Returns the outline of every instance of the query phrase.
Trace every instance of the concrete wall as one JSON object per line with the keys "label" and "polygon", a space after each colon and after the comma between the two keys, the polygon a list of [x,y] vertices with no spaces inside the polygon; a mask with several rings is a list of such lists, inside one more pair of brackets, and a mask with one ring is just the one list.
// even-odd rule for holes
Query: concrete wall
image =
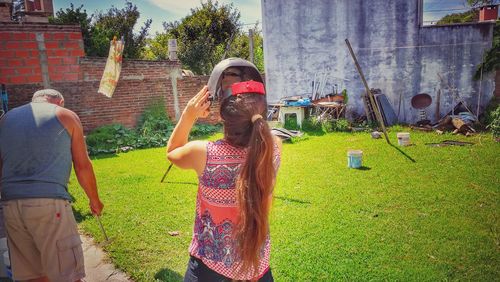
{"label": "concrete wall", "polygon": [[[468,103],[471,108],[476,108],[479,83],[472,80],[472,76],[483,55],[484,51],[490,48],[492,43],[493,23],[442,26],[420,27],[419,0],[376,0],[372,1],[350,0],[312,0],[308,1],[294,0],[262,0],[263,24],[266,82],[270,100],[276,101],[283,97],[295,95],[312,95],[311,83],[315,76],[326,72],[328,76],[325,93],[330,93],[334,83],[345,86],[349,96],[348,113],[364,113],[361,95],[365,90],[350,56],[344,40],[349,39],[370,87],[380,88],[387,96],[397,114],[401,94],[400,121],[405,122],[415,122],[418,118],[418,110],[411,108],[410,99],[418,93],[429,93],[434,100],[431,106],[426,109],[429,119],[434,120],[436,92],[441,88],[441,114],[445,114],[451,109],[453,101],[445,83],[440,83],[438,72],[453,87],[457,88],[460,94]],[[494,87],[494,73],[483,76],[482,87],[482,107],[486,104],[493,95]]]}

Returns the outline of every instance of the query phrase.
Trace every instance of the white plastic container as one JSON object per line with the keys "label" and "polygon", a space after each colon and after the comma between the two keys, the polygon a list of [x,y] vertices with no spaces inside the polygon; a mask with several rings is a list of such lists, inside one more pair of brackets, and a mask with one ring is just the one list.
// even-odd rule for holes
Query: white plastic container
{"label": "white plastic container", "polygon": [[347,154],[348,160],[348,167],[351,168],[360,168],[362,165],[362,158],[363,152],[360,150],[349,150]]}
{"label": "white plastic container", "polygon": [[397,133],[398,144],[401,146],[409,146],[411,144],[410,139],[410,133],[404,132],[400,132],[402,133]]}

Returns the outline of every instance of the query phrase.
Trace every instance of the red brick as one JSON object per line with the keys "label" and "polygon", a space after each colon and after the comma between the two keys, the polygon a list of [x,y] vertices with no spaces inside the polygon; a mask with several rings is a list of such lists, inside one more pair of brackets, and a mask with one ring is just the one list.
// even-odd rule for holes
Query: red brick
{"label": "red brick", "polygon": [[8,49],[20,49],[21,47],[21,46],[20,42],[10,41],[11,42],[7,42],[6,47]]}
{"label": "red brick", "polygon": [[81,49],[77,49],[75,50],[71,50],[70,53],[71,56],[82,57],[80,56],[85,56],[84,52],[85,51]]}
{"label": "red brick", "polygon": [[73,65],[77,63],[77,58],[75,57],[64,57],[63,60],[63,64],[68,65]]}
{"label": "red brick", "polygon": [[62,59],[58,58],[48,58],[48,64],[51,65],[60,65],[62,63]]}
{"label": "red brick", "polygon": [[57,40],[65,40],[66,38],[67,33],[53,33],[52,35],[52,39]]}
{"label": "red brick", "polygon": [[20,75],[32,74],[32,68],[17,68],[17,73]]}
{"label": "red brick", "polygon": [[33,83],[42,82],[42,78],[41,74],[36,74],[38,75],[31,75],[26,77],[27,82],[29,83]]}
{"label": "red brick", "polygon": [[15,52],[15,56],[19,58],[25,58],[29,56],[29,52],[28,51],[20,50]]}
{"label": "red brick", "polygon": [[80,46],[79,42],[73,41],[68,41],[64,43],[64,48],[79,49],[80,47]]}
{"label": "red brick", "polygon": [[22,45],[21,45],[23,49],[37,49],[37,43],[35,42],[22,42]]}
{"label": "red brick", "polygon": [[56,49],[60,48],[59,46],[59,42],[57,41],[48,41],[46,42],[45,43],[45,47],[48,49]]}
{"label": "red brick", "polygon": [[30,50],[31,57],[33,57],[38,58],[39,56],[39,51],[37,50],[32,50],[31,52]]}
{"label": "red brick", "polygon": [[69,56],[69,52],[65,50],[61,49],[57,49],[59,50],[51,50],[51,56],[60,57],[64,57]]}
{"label": "red brick", "polygon": [[27,34],[27,40],[31,40],[35,41],[36,39],[36,34],[32,32],[31,32]]}
{"label": "red brick", "polygon": [[15,71],[15,69],[13,68],[3,68],[1,69],[0,70],[0,75],[3,76],[9,76],[14,75]]}
{"label": "red brick", "polygon": [[39,59],[37,58],[32,58],[28,59],[25,59],[24,62],[26,66],[39,66],[40,64]]}
{"label": "red brick", "polygon": [[78,73],[67,73],[64,75],[64,79],[67,81],[77,81],[78,79]]}
{"label": "red brick", "polygon": [[24,64],[23,65],[23,60],[21,59],[12,59],[8,61],[7,65],[10,67],[14,67],[23,66]]}
{"label": "red brick", "polygon": [[0,32],[0,41],[6,41],[10,40],[11,36],[11,33],[7,32]]}
{"label": "red brick", "polygon": [[32,68],[34,76],[35,75],[40,75],[41,73],[41,68],[39,67],[35,67],[33,68]]}
{"label": "red brick", "polygon": [[28,38],[28,34],[26,33],[17,33],[17,32],[12,34],[12,39],[15,40],[27,40]]}
{"label": "red brick", "polygon": [[55,65],[57,66],[49,66],[49,71],[50,73],[54,72],[59,73],[65,73],[69,72],[70,69],[69,66],[59,65]]}
{"label": "red brick", "polygon": [[1,50],[0,53],[0,58],[10,58],[15,56],[15,52],[11,50]]}
{"label": "red brick", "polygon": [[26,82],[26,77],[22,76],[14,76],[9,79],[10,83],[15,84],[21,84]]}
{"label": "red brick", "polygon": [[82,37],[82,34],[80,33],[69,33],[69,37],[70,41],[72,39],[80,39],[81,41]]}
{"label": "red brick", "polygon": [[50,80],[55,81],[62,81],[64,77],[64,75],[59,73],[50,73],[49,76]]}
{"label": "red brick", "polygon": [[78,65],[73,65],[69,66],[70,68],[70,72],[78,72],[78,74],[80,70],[80,66]]}

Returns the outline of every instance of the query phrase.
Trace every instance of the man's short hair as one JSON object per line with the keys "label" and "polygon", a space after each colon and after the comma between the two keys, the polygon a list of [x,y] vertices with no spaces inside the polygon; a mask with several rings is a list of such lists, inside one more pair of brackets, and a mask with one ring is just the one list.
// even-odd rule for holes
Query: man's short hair
{"label": "man's short hair", "polygon": [[34,93],[32,98],[32,102],[44,101],[48,99],[55,99],[64,100],[63,96],[59,91],[52,89],[42,89],[44,90],[39,90]]}

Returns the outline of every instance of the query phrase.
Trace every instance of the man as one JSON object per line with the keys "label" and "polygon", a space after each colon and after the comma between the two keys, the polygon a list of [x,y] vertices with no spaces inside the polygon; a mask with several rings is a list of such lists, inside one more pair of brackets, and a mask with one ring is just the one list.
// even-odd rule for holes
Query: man
{"label": "man", "polygon": [[32,102],[9,111],[0,121],[0,187],[13,276],[16,281],[79,281],[85,276],[81,243],[72,209],[70,204],[71,198],[67,190],[67,185],[73,163],[76,175],[90,202],[90,208],[93,214],[99,216],[103,208],[97,192],[96,180],[91,162],[88,156],[84,139],[82,126],[77,115],[64,107],[64,98],[57,90],[45,89],[34,93]]}

